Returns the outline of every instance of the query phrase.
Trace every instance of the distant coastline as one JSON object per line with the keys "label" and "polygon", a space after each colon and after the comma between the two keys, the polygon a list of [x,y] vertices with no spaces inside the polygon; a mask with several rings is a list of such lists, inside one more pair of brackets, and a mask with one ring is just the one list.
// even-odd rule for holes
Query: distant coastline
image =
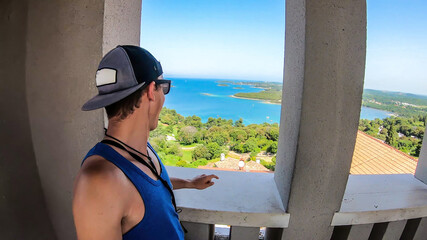
{"label": "distant coastline", "polygon": [[[364,89],[362,101],[362,106],[368,108],[387,112],[387,115],[392,117],[403,116],[407,116],[427,115],[427,97],[425,96],[405,93],[383,91],[368,89]],[[282,85],[277,83],[265,82],[249,82],[242,81],[234,83],[237,85],[248,85],[252,88],[263,89],[259,92],[244,92],[236,93],[229,97],[251,100],[256,100],[262,103],[270,104],[281,105],[282,89]]]}
{"label": "distant coastline", "polygon": [[266,104],[282,105],[280,104],[282,103],[274,103],[267,100],[258,99],[252,98],[239,97],[234,95],[229,95],[229,97],[240,99],[252,100],[260,102]]}

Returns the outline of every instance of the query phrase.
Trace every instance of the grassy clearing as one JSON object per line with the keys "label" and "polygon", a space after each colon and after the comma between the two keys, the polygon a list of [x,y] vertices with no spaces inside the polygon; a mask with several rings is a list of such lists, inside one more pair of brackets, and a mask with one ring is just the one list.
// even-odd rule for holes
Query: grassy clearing
{"label": "grassy clearing", "polygon": [[195,146],[200,145],[202,144],[196,143],[192,143],[194,144],[187,145],[180,143],[181,147],[186,148],[197,147]]}
{"label": "grassy clearing", "polygon": [[166,155],[162,160],[163,164],[169,166],[176,166],[176,164],[179,160],[179,156],[171,155]]}
{"label": "grassy clearing", "polygon": [[187,163],[191,163],[192,159],[192,152],[194,151],[187,151],[183,150],[183,153],[182,160],[185,160]]}

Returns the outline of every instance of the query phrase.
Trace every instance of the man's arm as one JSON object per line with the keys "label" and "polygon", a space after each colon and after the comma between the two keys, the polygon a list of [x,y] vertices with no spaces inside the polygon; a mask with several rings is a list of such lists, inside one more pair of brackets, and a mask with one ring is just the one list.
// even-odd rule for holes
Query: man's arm
{"label": "man's arm", "polygon": [[214,178],[219,179],[219,177],[213,174],[209,175],[202,174],[202,175],[197,176],[192,179],[187,179],[175,178],[171,177],[170,179],[174,190],[185,188],[193,188],[201,190],[211,186],[215,183],[211,180]]}
{"label": "man's arm", "polygon": [[113,240],[122,239],[121,221],[124,213],[124,204],[122,200],[123,191],[120,185],[122,181],[119,178],[114,172],[116,170],[104,162],[100,161],[93,161],[87,163],[85,167],[81,169],[75,183],[73,202],[73,212],[77,235],[79,240]]}

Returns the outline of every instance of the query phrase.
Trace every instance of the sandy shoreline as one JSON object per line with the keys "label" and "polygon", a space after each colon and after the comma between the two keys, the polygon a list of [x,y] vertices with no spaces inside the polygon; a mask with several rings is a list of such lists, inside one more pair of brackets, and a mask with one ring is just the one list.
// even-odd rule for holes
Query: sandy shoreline
{"label": "sandy shoreline", "polygon": [[279,103],[274,103],[267,101],[269,100],[255,99],[242,97],[238,97],[233,95],[229,95],[229,97],[241,99],[251,100],[258,101],[265,104],[269,104],[282,105]]}

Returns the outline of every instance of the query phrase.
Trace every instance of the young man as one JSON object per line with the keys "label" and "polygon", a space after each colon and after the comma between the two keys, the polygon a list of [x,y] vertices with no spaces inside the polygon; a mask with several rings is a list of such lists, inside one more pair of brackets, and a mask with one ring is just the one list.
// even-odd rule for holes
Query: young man
{"label": "young man", "polygon": [[104,139],[89,151],[83,162],[75,182],[73,204],[73,213],[78,239],[82,240],[135,239],[163,239],[167,240],[184,239],[184,234],[178,216],[172,189],[189,188],[204,189],[213,185],[212,178],[219,178],[214,175],[201,175],[189,180],[174,178],[169,178],[165,168],[154,150],[148,142],[149,132],[157,127],[159,115],[165,99],[165,95],[170,91],[171,81],[162,79],[162,69],[160,63],[146,50],[136,46],[118,46],[105,55],[101,61],[96,76],[96,84],[100,94],[89,100],[81,109],[86,111],[105,107],[109,121]]}

